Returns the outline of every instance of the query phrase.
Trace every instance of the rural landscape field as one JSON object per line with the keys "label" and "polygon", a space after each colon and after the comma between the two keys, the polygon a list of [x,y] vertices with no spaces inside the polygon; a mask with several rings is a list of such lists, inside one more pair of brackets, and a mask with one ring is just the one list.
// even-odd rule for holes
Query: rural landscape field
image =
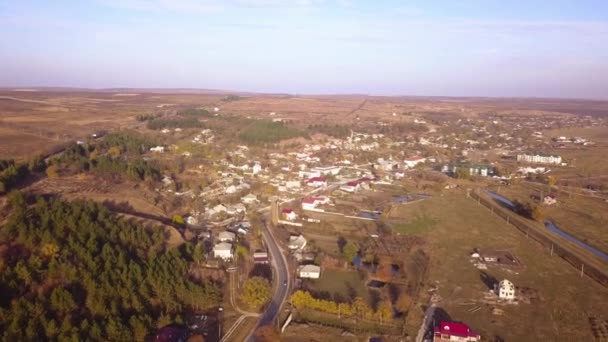
{"label": "rural landscape field", "polygon": [[608,342],[608,21],[608,1],[352,0],[0,0],[0,341],[271,342]]}
{"label": "rural landscape field", "polygon": [[[487,341],[600,340],[608,333],[607,242],[603,230],[608,219],[608,180],[605,163],[598,162],[608,151],[607,102],[358,96],[308,96],[156,90],[74,90],[46,89],[23,91],[4,89],[0,98],[2,127],[3,286],[14,299],[4,303],[3,336],[92,336],[102,338],[158,338],[169,331],[194,340],[256,340],[321,341],[326,335],[345,340],[364,340],[373,335],[389,341],[432,339],[439,323],[460,322]],[[95,295],[117,276],[107,270],[108,281],[89,285],[90,271],[104,267],[104,257],[123,263],[130,276],[114,279],[125,286],[148,280],[135,292]],[[121,250],[110,251],[96,227],[84,235],[71,227],[69,214],[93,225],[101,214],[122,232],[115,236],[123,248],[143,254],[128,262]],[[165,277],[178,277],[185,282],[171,290],[146,274],[165,259],[179,258],[181,265]],[[85,269],[56,284],[69,255]],[[27,302],[50,308],[24,328],[16,324],[30,315]],[[559,163],[525,162],[521,156],[561,156]],[[505,278],[514,285],[515,296],[502,299],[499,288]],[[49,233],[36,232],[32,215],[42,216]],[[67,207],[68,217],[53,216],[59,205]],[[98,300],[113,303],[108,312],[95,306]],[[144,259],[160,252],[165,256],[152,263]],[[143,305],[146,315],[127,315]],[[82,318],[65,319],[82,310],[88,313]],[[561,231],[557,234],[545,226],[550,222]],[[301,331],[311,327],[317,332],[303,335]]]}

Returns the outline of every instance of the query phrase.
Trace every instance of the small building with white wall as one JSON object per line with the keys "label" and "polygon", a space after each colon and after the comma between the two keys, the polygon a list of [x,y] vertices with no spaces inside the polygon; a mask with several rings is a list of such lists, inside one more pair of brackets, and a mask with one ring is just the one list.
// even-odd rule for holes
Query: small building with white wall
{"label": "small building with white wall", "polygon": [[515,289],[514,284],[510,281],[506,279],[504,279],[497,284],[496,289],[497,295],[498,295],[500,299],[513,300],[515,297]]}
{"label": "small building with white wall", "polygon": [[320,277],[321,269],[321,267],[316,265],[305,265],[300,267],[298,271],[298,275],[300,278],[317,279]]}

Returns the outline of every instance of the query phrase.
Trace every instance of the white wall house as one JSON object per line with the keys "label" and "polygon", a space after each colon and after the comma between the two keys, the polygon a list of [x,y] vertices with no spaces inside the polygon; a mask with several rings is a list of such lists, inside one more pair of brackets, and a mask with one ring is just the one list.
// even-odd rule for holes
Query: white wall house
{"label": "white wall house", "polygon": [[218,240],[222,242],[231,242],[235,240],[236,236],[234,233],[226,231],[223,231],[218,234]]}
{"label": "white wall house", "polygon": [[245,204],[253,204],[257,202],[257,196],[254,194],[249,193],[251,194],[241,197],[241,202]]}
{"label": "white wall house", "polygon": [[220,242],[222,243],[219,243],[214,246],[213,253],[215,258],[220,258],[224,260],[229,260],[233,258],[233,253],[232,246],[230,243],[224,242]]}
{"label": "white wall house", "polygon": [[321,271],[321,267],[316,265],[304,265],[299,268],[298,274],[300,278],[318,279],[320,276]]}
{"label": "white wall house", "polygon": [[316,187],[327,186],[327,179],[323,177],[313,177],[308,180],[307,183],[308,186]]}
{"label": "white wall house", "polygon": [[426,161],[426,158],[418,156],[413,157],[409,158],[408,158],[404,160],[404,166],[407,168],[412,168],[416,166],[417,164],[422,163]]}
{"label": "white wall house", "polygon": [[287,220],[292,221],[296,220],[298,216],[293,210],[289,209],[283,209],[282,212],[284,216]]}
{"label": "white wall house", "polygon": [[557,155],[548,154],[540,153],[524,153],[517,155],[517,161],[520,162],[536,163],[549,164],[561,164],[562,160],[561,156]]}
{"label": "white wall house", "polygon": [[163,146],[158,146],[150,148],[150,150],[151,152],[162,153],[165,151],[165,147]]}
{"label": "white wall house", "polygon": [[503,280],[498,283],[496,290],[496,291],[500,299],[513,300],[515,297],[515,289],[514,284],[510,281],[506,279]]}

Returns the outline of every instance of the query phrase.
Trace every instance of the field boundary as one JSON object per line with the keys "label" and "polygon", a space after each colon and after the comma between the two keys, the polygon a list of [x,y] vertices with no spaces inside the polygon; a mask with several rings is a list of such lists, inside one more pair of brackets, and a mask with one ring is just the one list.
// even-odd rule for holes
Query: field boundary
{"label": "field boundary", "polygon": [[551,254],[556,254],[581,272],[581,276],[584,274],[597,282],[601,285],[608,288],[608,275],[596,265],[573,251],[559,241],[550,237],[543,233],[537,228],[525,222],[514,214],[501,207],[497,204],[474,191],[470,191],[469,196],[488,209],[494,214],[501,218],[524,234],[538,243],[544,248],[549,249]]}

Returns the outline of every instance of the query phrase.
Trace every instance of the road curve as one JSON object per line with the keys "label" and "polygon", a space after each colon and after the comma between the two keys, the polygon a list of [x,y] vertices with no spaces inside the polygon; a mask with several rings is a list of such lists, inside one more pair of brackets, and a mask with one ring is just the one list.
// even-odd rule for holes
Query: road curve
{"label": "road curve", "polygon": [[[271,259],[271,264],[274,270],[274,277],[276,280],[274,284],[274,294],[271,301],[262,314],[255,328],[256,329],[260,327],[274,323],[280,312],[282,305],[286,300],[289,293],[290,283],[289,271],[287,265],[287,261],[280,249],[270,229],[264,220],[264,225],[263,238],[268,248]],[[254,338],[250,335],[246,341],[254,342]],[[283,285],[287,282],[287,286]]]}

